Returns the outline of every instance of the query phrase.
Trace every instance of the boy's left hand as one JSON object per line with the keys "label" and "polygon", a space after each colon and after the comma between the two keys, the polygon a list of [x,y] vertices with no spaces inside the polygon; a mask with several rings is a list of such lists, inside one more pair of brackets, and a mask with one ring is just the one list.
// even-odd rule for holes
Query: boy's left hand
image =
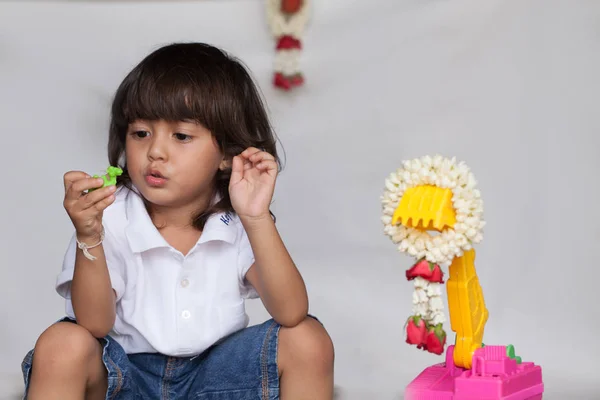
{"label": "boy's left hand", "polygon": [[256,219],[264,217],[270,217],[270,206],[274,191],[275,183],[278,171],[278,166],[273,156],[267,152],[251,147],[244,151],[239,155],[234,157],[232,161],[232,171],[229,186],[229,190],[231,202],[234,209],[240,218],[245,218]]}

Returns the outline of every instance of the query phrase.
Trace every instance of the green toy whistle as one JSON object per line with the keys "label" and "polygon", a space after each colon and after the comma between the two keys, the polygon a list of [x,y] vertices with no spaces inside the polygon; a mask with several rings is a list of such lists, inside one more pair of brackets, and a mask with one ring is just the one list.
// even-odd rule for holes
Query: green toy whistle
{"label": "green toy whistle", "polygon": [[[117,179],[118,176],[122,175],[123,171],[120,167],[109,166],[106,170],[106,174],[102,175],[94,175],[93,178],[102,178],[104,182],[102,187],[106,187],[112,185],[116,185]],[[88,190],[88,193],[95,190],[99,188],[93,188]]]}

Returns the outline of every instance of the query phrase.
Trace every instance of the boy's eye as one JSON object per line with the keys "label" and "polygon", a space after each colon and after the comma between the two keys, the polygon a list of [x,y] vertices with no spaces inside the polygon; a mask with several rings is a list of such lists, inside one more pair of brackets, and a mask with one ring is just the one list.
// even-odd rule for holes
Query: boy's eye
{"label": "boy's eye", "polygon": [[146,137],[149,133],[150,132],[144,131],[136,131],[132,133],[134,137],[142,138]]}
{"label": "boy's eye", "polygon": [[180,133],[176,133],[175,136],[177,140],[182,141],[187,141],[191,139],[191,136],[190,136],[186,134]]}

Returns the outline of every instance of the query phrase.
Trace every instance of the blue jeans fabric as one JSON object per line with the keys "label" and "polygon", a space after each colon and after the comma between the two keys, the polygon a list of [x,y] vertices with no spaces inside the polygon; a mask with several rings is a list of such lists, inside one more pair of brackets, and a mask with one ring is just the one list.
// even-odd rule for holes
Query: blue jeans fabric
{"label": "blue jeans fabric", "polygon": [[[103,361],[108,373],[108,389],[105,399],[110,400],[120,400],[157,399],[166,400],[187,399],[210,400],[272,400],[279,399],[279,382],[277,360],[278,335],[280,328],[279,324],[271,319],[263,323],[243,329],[223,339],[201,354],[194,357],[171,357],[159,354],[144,353],[140,354],[126,354],[123,348],[109,336],[99,340],[103,347]],[[34,353],[32,349],[21,363],[25,384],[25,398],[26,400]],[[65,317],[62,321],[74,321]]]}

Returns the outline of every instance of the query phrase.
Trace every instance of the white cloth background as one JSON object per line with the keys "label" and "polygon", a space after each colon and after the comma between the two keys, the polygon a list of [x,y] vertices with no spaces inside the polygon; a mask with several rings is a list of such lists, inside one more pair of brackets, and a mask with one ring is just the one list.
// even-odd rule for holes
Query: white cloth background
{"label": "white cloth background", "polygon": [[[405,159],[438,152],[467,161],[481,185],[488,224],[476,263],[490,315],[485,338],[486,344],[514,344],[519,355],[543,365],[548,399],[600,399],[595,358],[600,356],[596,250],[600,234],[598,108],[600,57],[600,2],[567,0],[475,1],[315,0],[314,17],[307,33],[302,64],[308,86],[295,93],[281,94],[270,86],[274,44],[267,29],[261,0],[96,2],[0,1],[0,122],[3,175],[0,203],[0,283],[0,394],[15,399],[21,389],[20,361],[42,330],[63,314],[63,304],[53,287],[72,228],[62,206],[62,174],[71,168],[96,173],[106,167],[105,145],[110,99],[123,75],[148,52],[171,41],[204,41],[219,45],[241,57],[252,70],[265,93],[274,122],[286,152],[286,168],[279,178],[274,208],[282,234],[306,280],[311,296],[311,311],[324,321],[336,345],[336,383],[345,399],[399,399],[406,384],[425,367],[442,359],[404,344],[403,324],[410,313],[412,285],[403,278],[411,260],[398,252],[382,231],[379,200],[385,177]],[[250,304],[252,323],[267,317],[259,301]]]}

